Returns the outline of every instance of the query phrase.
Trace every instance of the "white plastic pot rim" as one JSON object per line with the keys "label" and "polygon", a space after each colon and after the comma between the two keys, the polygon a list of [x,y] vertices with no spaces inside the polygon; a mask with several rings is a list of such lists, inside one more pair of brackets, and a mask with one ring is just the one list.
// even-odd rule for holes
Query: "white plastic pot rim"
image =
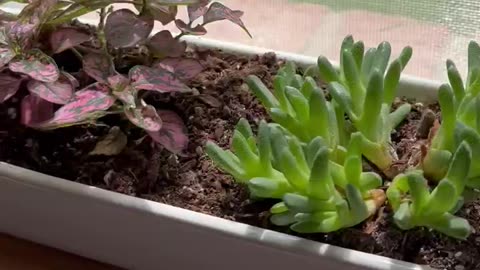
{"label": "white plastic pot rim", "polygon": [[332,260],[341,261],[354,266],[361,267],[358,269],[399,270],[424,270],[429,268],[380,256],[365,253],[308,240],[301,238],[232,221],[148,200],[138,198],[90,186],[43,174],[6,163],[0,161],[0,178],[16,182],[22,185],[33,187],[40,192],[46,190],[50,192],[61,193],[79,197],[85,200],[93,201],[127,209],[147,215],[166,218],[196,227],[209,230],[232,237],[232,239],[242,239],[273,247],[289,252],[309,256],[327,257]]}

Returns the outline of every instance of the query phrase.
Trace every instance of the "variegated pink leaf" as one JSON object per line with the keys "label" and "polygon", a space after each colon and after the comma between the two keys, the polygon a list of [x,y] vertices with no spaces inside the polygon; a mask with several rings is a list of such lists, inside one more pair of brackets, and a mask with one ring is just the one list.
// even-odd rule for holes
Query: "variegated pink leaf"
{"label": "variegated pink leaf", "polygon": [[95,119],[97,119],[105,115],[107,110],[114,104],[116,99],[112,96],[103,92],[92,90],[90,86],[89,88],[76,92],[73,100],[56,111],[52,119],[39,126],[39,128],[46,129],[75,125],[87,123]]}
{"label": "variegated pink leaf", "polygon": [[59,0],[28,0],[29,4],[25,6],[19,15],[20,20],[25,21],[39,25],[45,21],[47,15],[48,15],[52,12]]}
{"label": "variegated pink leaf", "polygon": [[[155,19],[153,20],[159,21],[162,25],[166,25],[173,21],[177,15],[178,11],[178,9],[176,5],[164,5],[164,3],[162,3],[156,0],[148,0],[150,1],[146,1],[147,6],[146,7],[143,11],[150,15]],[[137,5],[137,10],[142,11],[142,7],[141,5]]]}
{"label": "variegated pink leaf", "polygon": [[16,59],[12,60],[9,64],[9,68],[11,71],[25,74],[36,80],[43,82],[54,82],[58,80],[60,73],[58,68],[54,60],[39,50],[31,50],[26,58],[20,59]]}
{"label": "variegated pink leaf", "polygon": [[183,83],[172,73],[164,69],[160,68],[152,68],[144,66],[135,66],[130,70],[129,75],[132,85],[135,89],[142,90],[150,90],[159,92],[163,93],[170,92],[186,92],[191,90]]}
{"label": "variegated pink leaf", "polygon": [[128,9],[121,9],[116,11],[115,11],[108,16],[105,26],[105,34],[108,43],[117,48],[124,48],[133,47],[141,43],[147,39],[153,29],[154,21],[152,18],[138,16],[132,11]]}
{"label": "variegated pink leaf", "polygon": [[24,97],[21,103],[21,123],[26,126],[31,127],[36,127],[47,121],[53,117],[53,104],[33,94],[31,94]]}
{"label": "variegated pink leaf", "polygon": [[201,17],[207,12],[208,8],[209,7],[207,7],[210,2],[210,0],[200,0],[199,2],[195,4],[189,5],[187,9],[190,22],[192,22]]}
{"label": "variegated pink leaf", "polygon": [[102,54],[96,53],[90,53],[85,55],[83,59],[83,68],[86,73],[91,77],[99,82],[107,83],[107,79],[111,76],[116,75],[116,72],[114,68],[114,65],[110,59],[106,56]]}
{"label": "variegated pink leaf", "polygon": [[10,42],[14,42],[20,45],[23,49],[27,49],[31,47],[31,41],[34,35],[38,25],[30,23],[24,23],[17,21],[13,22],[6,23],[6,30],[7,36]]}
{"label": "variegated pink leaf", "polygon": [[116,74],[118,75],[109,76],[107,80],[111,88],[115,91],[120,91],[128,85],[130,84],[130,80],[126,77],[120,74]]}
{"label": "variegated pink leaf", "polygon": [[162,60],[153,67],[155,67],[164,69],[174,73],[176,77],[182,80],[188,80],[193,78],[203,71],[204,67],[198,60],[191,58],[167,58]]}
{"label": "variegated pink leaf", "polygon": [[178,57],[182,55],[186,50],[187,44],[184,42],[174,38],[168,30],[164,30],[159,32],[152,37],[149,41],[147,45],[150,50],[155,56],[160,58],[169,57]]}
{"label": "variegated pink leaf", "polygon": [[62,74],[57,82],[47,83],[34,80],[30,80],[27,86],[28,90],[33,93],[42,98],[50,102],[57,104],[66,104],[72,99],[74,95],[75,87],[72,83],[71,79],[66,75]]}
{"label": "variegated pink leaf", "polygon": [[112,90],[112,94],[124,103],[126,106],[131,107],[135,107],[136,103],[135,102],[136,91],[130,84],[130,80],[122,75],[118,74],[120,75],[113,76],[108,78],[109,83]]}
{"label": "variegated pink leaf", "polygon": [[137,126],[147,131],[155,132],[160,130],[162,126],[162,119],[158,115],[155,108],[150,105],[145,105],[147,106],[136,108],[125,108],[125,114],[130,121]]}
{"label": "variegated pink leaf", "polygon": [[98,82],[87,86],[80,91],[97,91],[107,95],[110,94],[110,87],[107,85],[103,83],[98,83]]}
{"label": "variegated pink leaf", "polygon": [[208,32],[207,31],[202,25],[198,25],[194,27],[191,27],[182,20],[181,19],[177,19],[176,18],[175,23],[178,29],[182,31],[182,33],[199,36],[204,35]]}
{"label": "variegated pink leaf", "polygon": [[4,102],[13,96],[19,89],[22,82],[22,79],[5,73],[0,73],[0,103]]}
{"label": "variegated pink leaf", "polygon": [[10,62],[15,56],[15,55],[14,51],[7,47],[0,47],[0,68],[4,66]]}
{"label": "variegated pink leaf", "polygon": [[9,46],[10,41],[7,35],[5,27],[0,27],[0,46]]}
{"label": "variegated pink leaf", "polygon": [[236,24],[242,28],[250,37],[252,37],[250,33],[240,18],[243,14],[243,11],[234,11],[222,4],[218,2],[214,2],[209,8],[204,17],[204,25],[215,21],[224,20],[228,20]]}
{"label": "variegated pink leaf", "polygon": [[187,148],[188,144],[188,140],[187,129],[182,119],[175,113],[171,111],[163,110],[156,111],[161,118],[163,123],[162,127],[159,131],[153,132],[148,132],[154,141],[164,146],[168,150],[174,153],[179,154]]}
{"label": "variegated pink leaf", "polygon": [[51,34],[50,39],[50,45],[54,53],[59,53],[64,51],[75,47],[81,44],[90,40],[91,39],[90,35],[84,32],[77,28],[66,27],[60,28],[56,30]]}

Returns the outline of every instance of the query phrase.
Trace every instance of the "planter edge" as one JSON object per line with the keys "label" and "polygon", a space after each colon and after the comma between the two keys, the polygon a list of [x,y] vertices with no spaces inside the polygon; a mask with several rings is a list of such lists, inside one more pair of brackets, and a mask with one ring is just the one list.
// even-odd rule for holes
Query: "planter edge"
{"label": "planter edge", "polygon": [[[209,231],[216,234],[221,234],[231,241],[240,240],[250,242],[257,246],[262,246],[280,250],[286,254],[300,256],[305,258],[315,256],[320,260],[327,260],[334,264],[339,263],[352,269],[413,270],[430,269],[425,267],[384,257],[312,241],[286,234],[264,229],[172,206],[126,195],[90,186],[43,174],[6,163],[0,161],[0,202],[9,195],[3,194],[1,186],[5,187],[5,183],[18,186],[22,189],[32,189],[42,197],[52,198],[58,205],[36,205],[35,208],[45,209],[59,207],[69,207],[69,201],[54,196],[60,195],[78,199],[87,206],[90,202],[120,209],[126,212],[133,212],[151,219],[164,219],[203,231]],[[42,221],[37,219],[37,224],[41,229],[36,229],[25,235],[25,231],[17,231],[18,226],[10,226],[0,222],[0,231],[17,237],[26,239],[103,262],[132,269],[148,269],[146,268],[129,268],[138,266],[137,262],[114,261],[91,250],[74,242],[64,243],[53,242],[47,237],[42,236]],[[6,216],[0,213],[1,219],[17,220],[15,215]],[[84,237],[88,237],[90,228],[82,232],[75,232]],[[9,207],[2,203],[4,207],[0,207],[0,212]],[[27,200],[20,195],[20,200]],[[62,229],[61,224],[57,229]],[[61,220],[61,216],[56,218]]]}

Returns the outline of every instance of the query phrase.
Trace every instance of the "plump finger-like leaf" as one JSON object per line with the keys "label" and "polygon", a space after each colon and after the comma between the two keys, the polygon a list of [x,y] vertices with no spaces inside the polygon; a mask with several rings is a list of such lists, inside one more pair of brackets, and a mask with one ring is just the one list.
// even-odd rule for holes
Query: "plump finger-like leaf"
{"label": "plump finger-like leaf", "polygon": [[356,66],[356,63],[351,51],[345,51],[342,53],[343,61],[342,68],[345,81],[353,101],[354,107],[358,112],[356,105],[360,103],[364,98],[364,91],[361,86],[360,80],[360,76],[359,71]]}
{"label": "plump finger-like leaf", "polygon": [[163,110],[158,110],[157,112],[161,119],[163,123],[162,127],[159,131],[155,132],[148,132],[154,141],[160,144],[172,153],[179,154],[187,148],[188,144],[188,140],[187,129],[182,119],[175,113],[171,111]]}
{"label": "plump finger-like leaf", "polygon": [[405,104],[403,104],[394,111],[388,115],[388,120],[391,125],[389,125],[393,128],[395,128],[407,117],[411,110],[411,105],[407,103]]}
{"label": "plump finger-like leaf", "polygon": [[171,92],[186,92],[191,90],[183,83],[172,73],[167,70],[159,68],[152,68],[144,66],[135,66],[130,70],[129,75],[133,87],[139,90],[146,90],[157,91],[162,93]]}
{"label": "plump finger-like leaf", "polygon": [[440,181],[440,182],[430,195],[423,214],[426,216],[437,216],[449,211],[454,208],[458,200],[458,196],[454,195],[456,192],[456,188],[451,182],[447,180],[448,181]]}
{"label": "plump finger-like leaf", "polygon": [[240,133],[241,134],[247,139],[254,136],[253,132],[249,123],[247,119],[243,118],[241,118],[235,127],[235,130],[239,131]]}
{"label": "plump finger-like leaf", "polygon": [[190,22],[192,22],[201,17],[207,12],[208,8],[209,7],[207,7],[210,2],[210,0],[199,0],[198,3],[193,4],[189,5],[187,9]]}
{"label": "plump finger-like leaf", "polygon": [[467,85],[471,85],[474,81],[474,78],[471,76],[472,70],[480,68],[480,47],[477,42],[471,40],[468,46],[468,67],[469,75],[467,79]]}
{"label": "plump finger-like leaf", "polygon": [[222,170],[232,175],[235,179],[237,181],[241,183],[245,183],[251,179],[245,177],[246,173],[244,168],[240,164],[237,157],[229,150],[225,151],[217,145],[211,141],[207,141],[205,151],[210,159]]}
{"label": "plump finger-like leaf", "polygon": [[318,59],[317,63],[319,70],[321,79],[325,81],[327,83],[340,81],[340,79],[337,72],[333,66],[327,58],[321,55]]}
{"label": "plump finger-like leaf", "polygon": [[282,198],[285,193],[289,191],[288,185],[274,179],[259,177],[251,179],[248,183],[249,189],[252,194],[258,197],[265,198],[278,198],[278,199]]}
{"label": "plump finger-like leaf", "polygon": [[438,98],[440,106],[442,113],[442,124],[443,136],[439,137],[435,137],[435,139],[442,140],[438,143],[441,144],[442,149],[450,149],[453,145],[453,140],[454,131],[456,124],[456,116],[453,91],[448,84],[444,84],[440,86],[438,93]]}
{"label": "plump finger-like leaf", "polygon": [[382,90],[384,85],[383,76],[377,72],[373,72],[370,80],[367,87],[367,92],[363,106],[364,110],[362,114],[361,121],[362,133],[370,140],[375,142],[379,140],[383,130],[381,130],[381,120],[380,116],[382,107],[383,98],[383,94]]}
{"label": "plump finger-like leaf", "polygon": [[49,120],[53,115],[53,104],[33,94],[31,94],[24,97],[21,103],[21,124],[31,127],[35,127],[39,124]]}
{"label": "plump finger-like leaf", "polygon": [[470,170],[472,155],[472,151],[468,143],[464,141],[460,145],[456,150],[454,154],[446,176],[446,178],[450,180],[455,187],[457,194],[456,192],[455,196],[459,196],[463,193],[467,179],[468,174]]}
{"label": "plump finger-like leaf", "polygon": [[329,165],[329,158],[328,160],[329,152],[326,147],[319,150],[316,155],[315,160],[311,169],[311,172],[309,184],[309,196],[317,199],[324,200],[329,198],[332,194],[333,183],[330,174]]}
{"label": "plump finger-like leaf", "polygon": [[107,83],[108,78],[116,74],[112,61],[106,56],[102,54],[98,53],[89,53],[84,56],[83,61],[83,68],[86,73],[95,80],[99,82]]}
{"label": "plump finger-like leaf", "polygon": [[294,224],[290,227],[293,231],[300,233],[327,233],[332,232],[338,230],[342,226],[337,215],[334,215],[329,217],[325,217],[318,220],[310,220],[298,222]]}
{"label": "plump finger-like leaf", "polygon": [[280,202],[274,205],[270,208],[270,213],[275,214],[279,214],[283,213],[288,212],[288,209],[285,204],[286,203]]}
{"label": "plump finger-like leaf", "polygon": [[360,71],[363,60],[364,53],[365,47],[363,42],[361,41],[359,41],[355,43],[354,44],[351,51],[352,51],[352,54],[355,60],[355,62],[357,66],[357,70]]}
{"label": "plump finger-like leaf", "polygon": [[124,112],[127,117],[132,123],[141,128],[147,131],[155,132],[160,130],[162,127],[162,120],[154,107],[150,105],[145,106],[136,108],[125,108]]}
{"label": "plump finger-like leaf", "polygon": [[58,81],[50,83],[47,83],[34,80],[30,80],[27,86],[28,90],[33,93],[50,102],[57,104],[64,104],[68,103],[73,96],[73,92],[74,90],[72,85],[70,81],[64,77],[60,77]]}
{"label": "plump finger-like leaf", "polygon": [[295,213],[293,212],[284,212],[286,213],[275,214],[270,217],[270,222],[271,220],[272,224],[279,226],[287,226],[294,223],[295,221]]}
{"label": "plump finger-like leaf", "polygon": [[305,196],[297,194],[291,193],[286,193],[282,199],[287,207],[291,210],[296,212],[307,213],[311,211],[312,210],[309,202],[309,198]]}
{"label": "plump finger-like leaf", "polygon": [[410,209],[410,204],[409,206],[408,202],[405,202],[401,204],[395,212],[394,217],[393,217],[396,224],[400,229],[406,230],[410,229],[415,226],[412,223],[412,213]]}
{"label": "plump finger-like leaf", "polygon": [[472,233],[473,229],[469,223],[466,219],[454,216],[448,213],[445,213],[429,224],[432,228],[447,235],[458,239],[463,240],[467,239],[470,234]]}
{"label": "plump finger-like leaf", "polygon": [[394,100],[396,96],[397,87],[400,79],[401,69],[402,71],[402,65],[399,60],[395,60],[389,67],[385,76],[384,89],[384,103],[389,104],[391,104]]}
{"label": "plump finger-like leaf", "polygon": [[39,128],[48,129],[85,123],[105,115],[105,111],[109,109],[115,102],[115,98],[105,92],[91,89],[97,89],[98,84],[94,84],[86,88],[75,93],[75,96],[73,100],[56,111],[52,119],[40,125]]}
{"label": "plump finger-like leaf", "polygon": [[8,47],[0,47],[0,68],[4,66],[10,62],[15,56],[15,54],[13,50],[12,50]]}
{"label": "plump finger-like leaf", "polygon": [[199,36],[204,35],[208,32],[207,31],[205,27],[201,25],[197,25],[194,27],[191,26],[186,23],[182,20],[180,19],[176,19],[175,21],[175,25],[176,25],[178,29],[182,31],[182,33],[191,35],[195,35]]}
{"label": "plump finger-like leaf", "polygon": [[52,49],[53,53],[59,53],[64,51],[75,47],[81,44],[90,40],[91,36],[83,31],[77,28],[69,27],[63,27],[65,28],[60,28],[56,30],[51,34],[50,39],[50,45]]}
{"label": "plump finger-like leaf", "polygon": [[428,200],[429,196],[428,186],[426,181],[421,175],[413,173],[410,173],[407,175],[408,179],[408,183],[413,202],[411,207],[413,212],[416,213],[420,213],[420,212],[423,208]]}
{"label": "plump finger-like leaf", "polygon": [[53,82],[57,81],[60,75],[60,72],[54,60],[42,52],[38,50],[33,50],[28,53],[27,57],[12,60],[9,64],[9,67],[11,71],[25,74],[36,80],[43,82]]}
{"label": "plump finger-like leaf", "polygon": [[0,73],[0,103],[4,102],[13,96],[18,90],[19,89],[22,82],[22,79],[18,77],[5,73]]}
{"label": "plump finger-like leaf", "polygon": [[353,109],[352,100],[349,94],[343,85],[337,82],[333,82],[328,85],[328,90],[330,94],[331,94],[333,98],[343,109],[349,116],[353,121],[357,121],[357,117]]}
{"label": "plump finger-like leaf", "polygon": [[381,42],[377,48],[376,55],[376,56],[373,63],[373,68],[377,69],[380,73],[380,74],[384,75],[386,69],[391,55],[391,46],[389,42],[382,42],[382,44]]}
{"label": "plump finger-like leaf", "polygon": [[228,20],[236,24],[242,28],[250,37],[252,37],[250,33],[247,29],[244,24],[240,18],[243,13],[244,12],[238,11],[234,11],[222,4],[218,2],[213,2],[210,6],[208,10],[204,16],[204,24],[210,23],[215,21],[224,20]]}
{"label": "plump finger-like leaf", "polygon": [[364,56],[361,69],[362,76],[362,80],[365,85],[368,81],[369,81],[372,70],[372,68],[374,61],[377,49],[375,48],[371,48],[367,50]]}
{"label": "plump finger-like leaf", "polygon": [[365,203],[362,198],[362,196],[358,188],[350,184],[348,184],[346,190],[346,195],[349,205],[351,212],[351,225],[355,225],[364,220],[369,216],[369,212],[367,207]]}
{"label": "plump finger-like leaf", "polygon": [[449,81],[455,95],[455,97],[457,104],[462,100],[465,94],[465,90],[463,81],[459,72],[456,66],[453,61],[449,59],[448,61],[447,59],[447,70]]}
{"label": "plump finger-like leaf", "polygon": [[147,44],[148,47],[152,53],[156,56],[160,58],[171,57],[177,57],[182,56],[185,51],[187,46],[186,43],[177,39],[173,38],[172,34],[168,30],[164,30],[160,32],[151,37]]}
{"label": "plump finger-like leaf", "polygon": [[413,51],[412,47],[408,46],[404,48],[400,54],[400,55],[398,58],[402,66],[402,70],[404,69],[410,60],[412,56],[413,52]]}
{"label": "plump finger-like leaf", "polygon": [[124,48],[133,47],[145,41],[150,34],[154,26],[154,22],[152,18],[138,16],[132,11],[128,9],[121,9],[115,11],[108,16],[105,26],[105,35],[108,43],[117,48]]}
{"label": "plump finger-like leaf", "polygon": [[197,60],[192,58],[167,58],[162,60],[153,67],[161,68],[167,70],[174,74],[178,78],[183,80],[187,80],[192,79],[204,70],[204,66]]}

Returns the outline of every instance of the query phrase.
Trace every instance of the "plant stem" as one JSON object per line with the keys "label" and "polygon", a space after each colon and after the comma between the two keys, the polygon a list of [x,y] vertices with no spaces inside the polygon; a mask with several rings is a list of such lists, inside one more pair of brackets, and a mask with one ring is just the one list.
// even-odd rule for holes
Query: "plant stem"
{"label": "plant stem", "polygon": [[83,61],[83,57],[81,53],[76,49],[75,48],[71,48],[72,51],[80,61]]}

